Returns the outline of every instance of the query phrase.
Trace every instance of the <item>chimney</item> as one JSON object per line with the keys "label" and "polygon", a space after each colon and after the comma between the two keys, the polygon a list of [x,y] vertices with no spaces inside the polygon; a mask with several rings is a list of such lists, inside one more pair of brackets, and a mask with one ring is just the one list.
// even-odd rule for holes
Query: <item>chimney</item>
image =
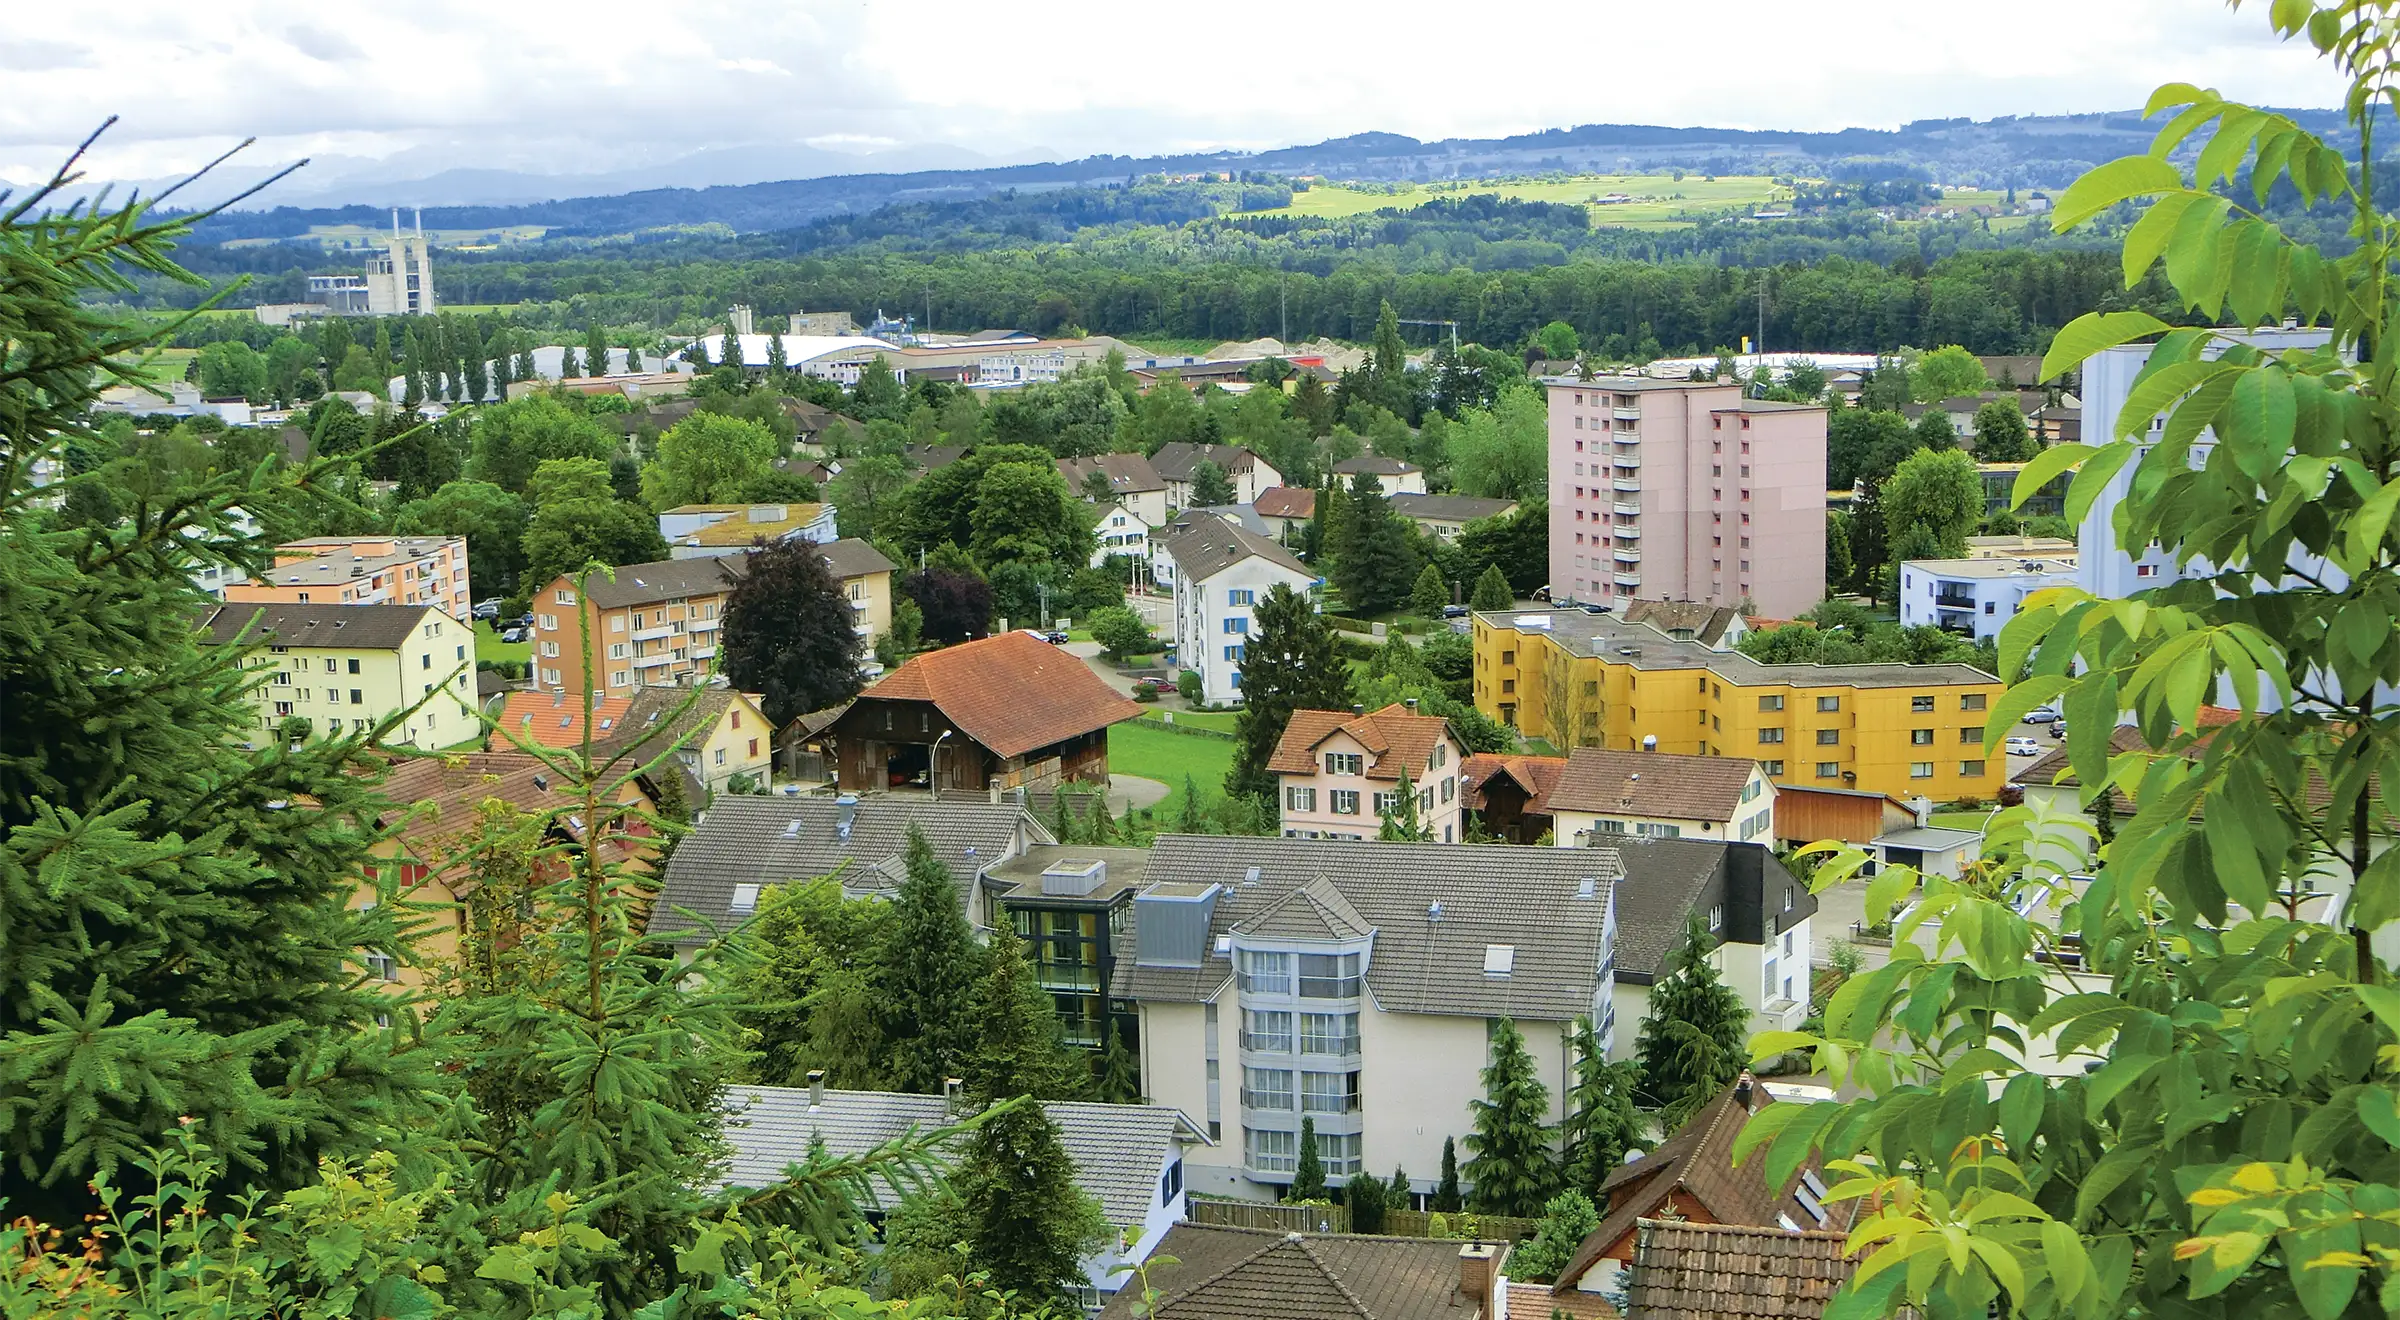
{"label": "chimney", "polygon": [[1501,1255],[1505,1248],[1497,1243],[1471,1242],[1461,1247],[1459,1253],[1459,1295],[1483,1315],[1490,1316],[1498,1313],[1493,1298]]}
{"label": "chimney", "polygon": [[944,1080],[944,1112],[946,1118],[955,1118],[960,1116],[963,1082],[960,1078],[951,1077]]}
{"label": "chimney", "polygon": [[1746,1071],[1737,1080],[1734,1090],[1735,1102],[1746,1112],[1754,1112],[1753,1096],[1754,1088],[1753,1078]]}
{"label": "chimney", "polygon": [[1405,707],[1409,713],[1414,714],[1418,712],[1418,699],[1413,697],[1405,698]]}
{"label": "chimney", "polygon": [[812,1069],[807,1074],[809,1093],[809,1106],[812,1111],[823,1107],[826,1071],[822,1069]]}
{"label": "chimney", "polygon": [[854,794],[842,794],[836,798],[837,813],[836,828],[837,838],[845,842],[850,838],[857,811],[858,797]]}
{"label": "chimney", "polygon": [[1932,805],[1927,797],[1915,796],[1908,799],[1906,804],[1913,817],[1917,828],[1929,828]]}
{"label": "chimney", "polygon": [[1364,708],[1363,704],[1353,704],[1350,709],[1353,717],[1363,716],[1364,712]]}

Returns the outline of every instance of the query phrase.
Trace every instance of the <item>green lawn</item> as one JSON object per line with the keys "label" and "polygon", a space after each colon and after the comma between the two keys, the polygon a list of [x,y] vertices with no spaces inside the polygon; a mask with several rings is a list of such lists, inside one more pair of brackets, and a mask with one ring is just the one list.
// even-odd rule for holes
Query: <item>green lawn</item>
{"label": "green lawn", "polygon": [[477,660],[528,662],[531,658],[532,646],[531,642],[503,643],[489,622],[479,620],[475,623]]}
{"label": "green lawn", "polygon": [[[1205,728],[1231,733],[1235,730],[1239,714],[1233,711],[1201,711],[1179,710],[1173,712],[1173,723],[1177,725]],[[1154,709],[1145,713],[1144,719],[1164,723],[1164,717],[1168,712]]]}
{"label": "green lawn", "polygon": [[[1689,223],[1691,213],[1747,212],[1767,203],[1789,199],[1790,191],[1764,176],[1720,176],[1711,180],[1689,172],[1681,180],[1669,175],[1578,175],[1566,177],[1447,181],[1423,185],[1368,185],[1356,188],[1320,183],[1295,196],[1291,206],[1247,214],[1342,217],[1388,208],[1412,209],[1440,196],[1495,195],[1514,200],[1588,204],[1594,225],[1646,229],[1676,228]],[[1622,196],[1630,200],[1601,204],[1600,197]]]}
{"label": "green lawn", "polygon": [[1224,776],[1232,765],[1235,747],[1233,741],[1184,735],[1139,720],[1115,725],[1109,731],[1110,772],[1153,779],[1169,785],[1169,795],[1151,810],[1162,828],[1171,828],[1182,809],[1186,776],[1191,779],[1204,803],[1222,796]]}

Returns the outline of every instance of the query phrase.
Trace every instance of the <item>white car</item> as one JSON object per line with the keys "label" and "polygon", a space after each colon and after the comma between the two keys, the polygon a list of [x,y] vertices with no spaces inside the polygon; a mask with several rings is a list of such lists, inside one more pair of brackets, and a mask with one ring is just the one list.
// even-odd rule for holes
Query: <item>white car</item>
{"label": "white car", "polygon": [[2043,750],[2035,738],[2024,736],[2011,736],[2005,740],[2005,751],[2011,755],[2037,755]]}

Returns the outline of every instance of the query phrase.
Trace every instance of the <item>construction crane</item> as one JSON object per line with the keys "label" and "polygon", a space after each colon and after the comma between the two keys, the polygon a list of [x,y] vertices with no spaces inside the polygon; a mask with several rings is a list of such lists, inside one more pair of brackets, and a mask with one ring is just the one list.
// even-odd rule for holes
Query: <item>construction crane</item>
{"label": "construction crane", "polygon": [[1458,323],[1453,320],[1396,319],[1396,324],[1403,325],[1445,327],[1449,330],[1451,345],[1454,356],[1459,352]]}

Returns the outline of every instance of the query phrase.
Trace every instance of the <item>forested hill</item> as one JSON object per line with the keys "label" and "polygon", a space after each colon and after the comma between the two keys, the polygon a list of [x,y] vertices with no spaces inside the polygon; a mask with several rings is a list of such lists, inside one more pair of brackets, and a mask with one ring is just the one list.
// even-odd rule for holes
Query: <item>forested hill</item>
{"label": "forested hill", "polygon": [[[1422,141],[1397,134],[1369,133],[1259,153],[1220,152],[1140,158],[1113,156],[985,169],[850,175],[694,189],[662,189],[507,206],[434,207],[423,211],[427,228],[453,230],[531,225],[583,234],[616,234],[718,224],[742,233],[795,228],[825,217],[870,211],[893,203],[972,200],[1008,192],[1123,186],[1143,176],[1200,172],[1384,180],[1433,180],[1548,171],[1635,172],[1678,168],[1722,174],[1793,174],[1814,177],[1909,177],[1979,187],[2059,187],[2093,164],[2146,149],[2154,126],[2128,111],[2104,114],[1918,121],[1896,130],[1852,129],[1822,133],[1631,125],[1589,125],[1503,138]],[[218,217],[203,227],[199,241],[294,237],[324,225],[384,225],[390,213],[375,206],[248,210]],[[2288,111],[2307,128],[2338,142],[2350,136],[2337,111]]]}

